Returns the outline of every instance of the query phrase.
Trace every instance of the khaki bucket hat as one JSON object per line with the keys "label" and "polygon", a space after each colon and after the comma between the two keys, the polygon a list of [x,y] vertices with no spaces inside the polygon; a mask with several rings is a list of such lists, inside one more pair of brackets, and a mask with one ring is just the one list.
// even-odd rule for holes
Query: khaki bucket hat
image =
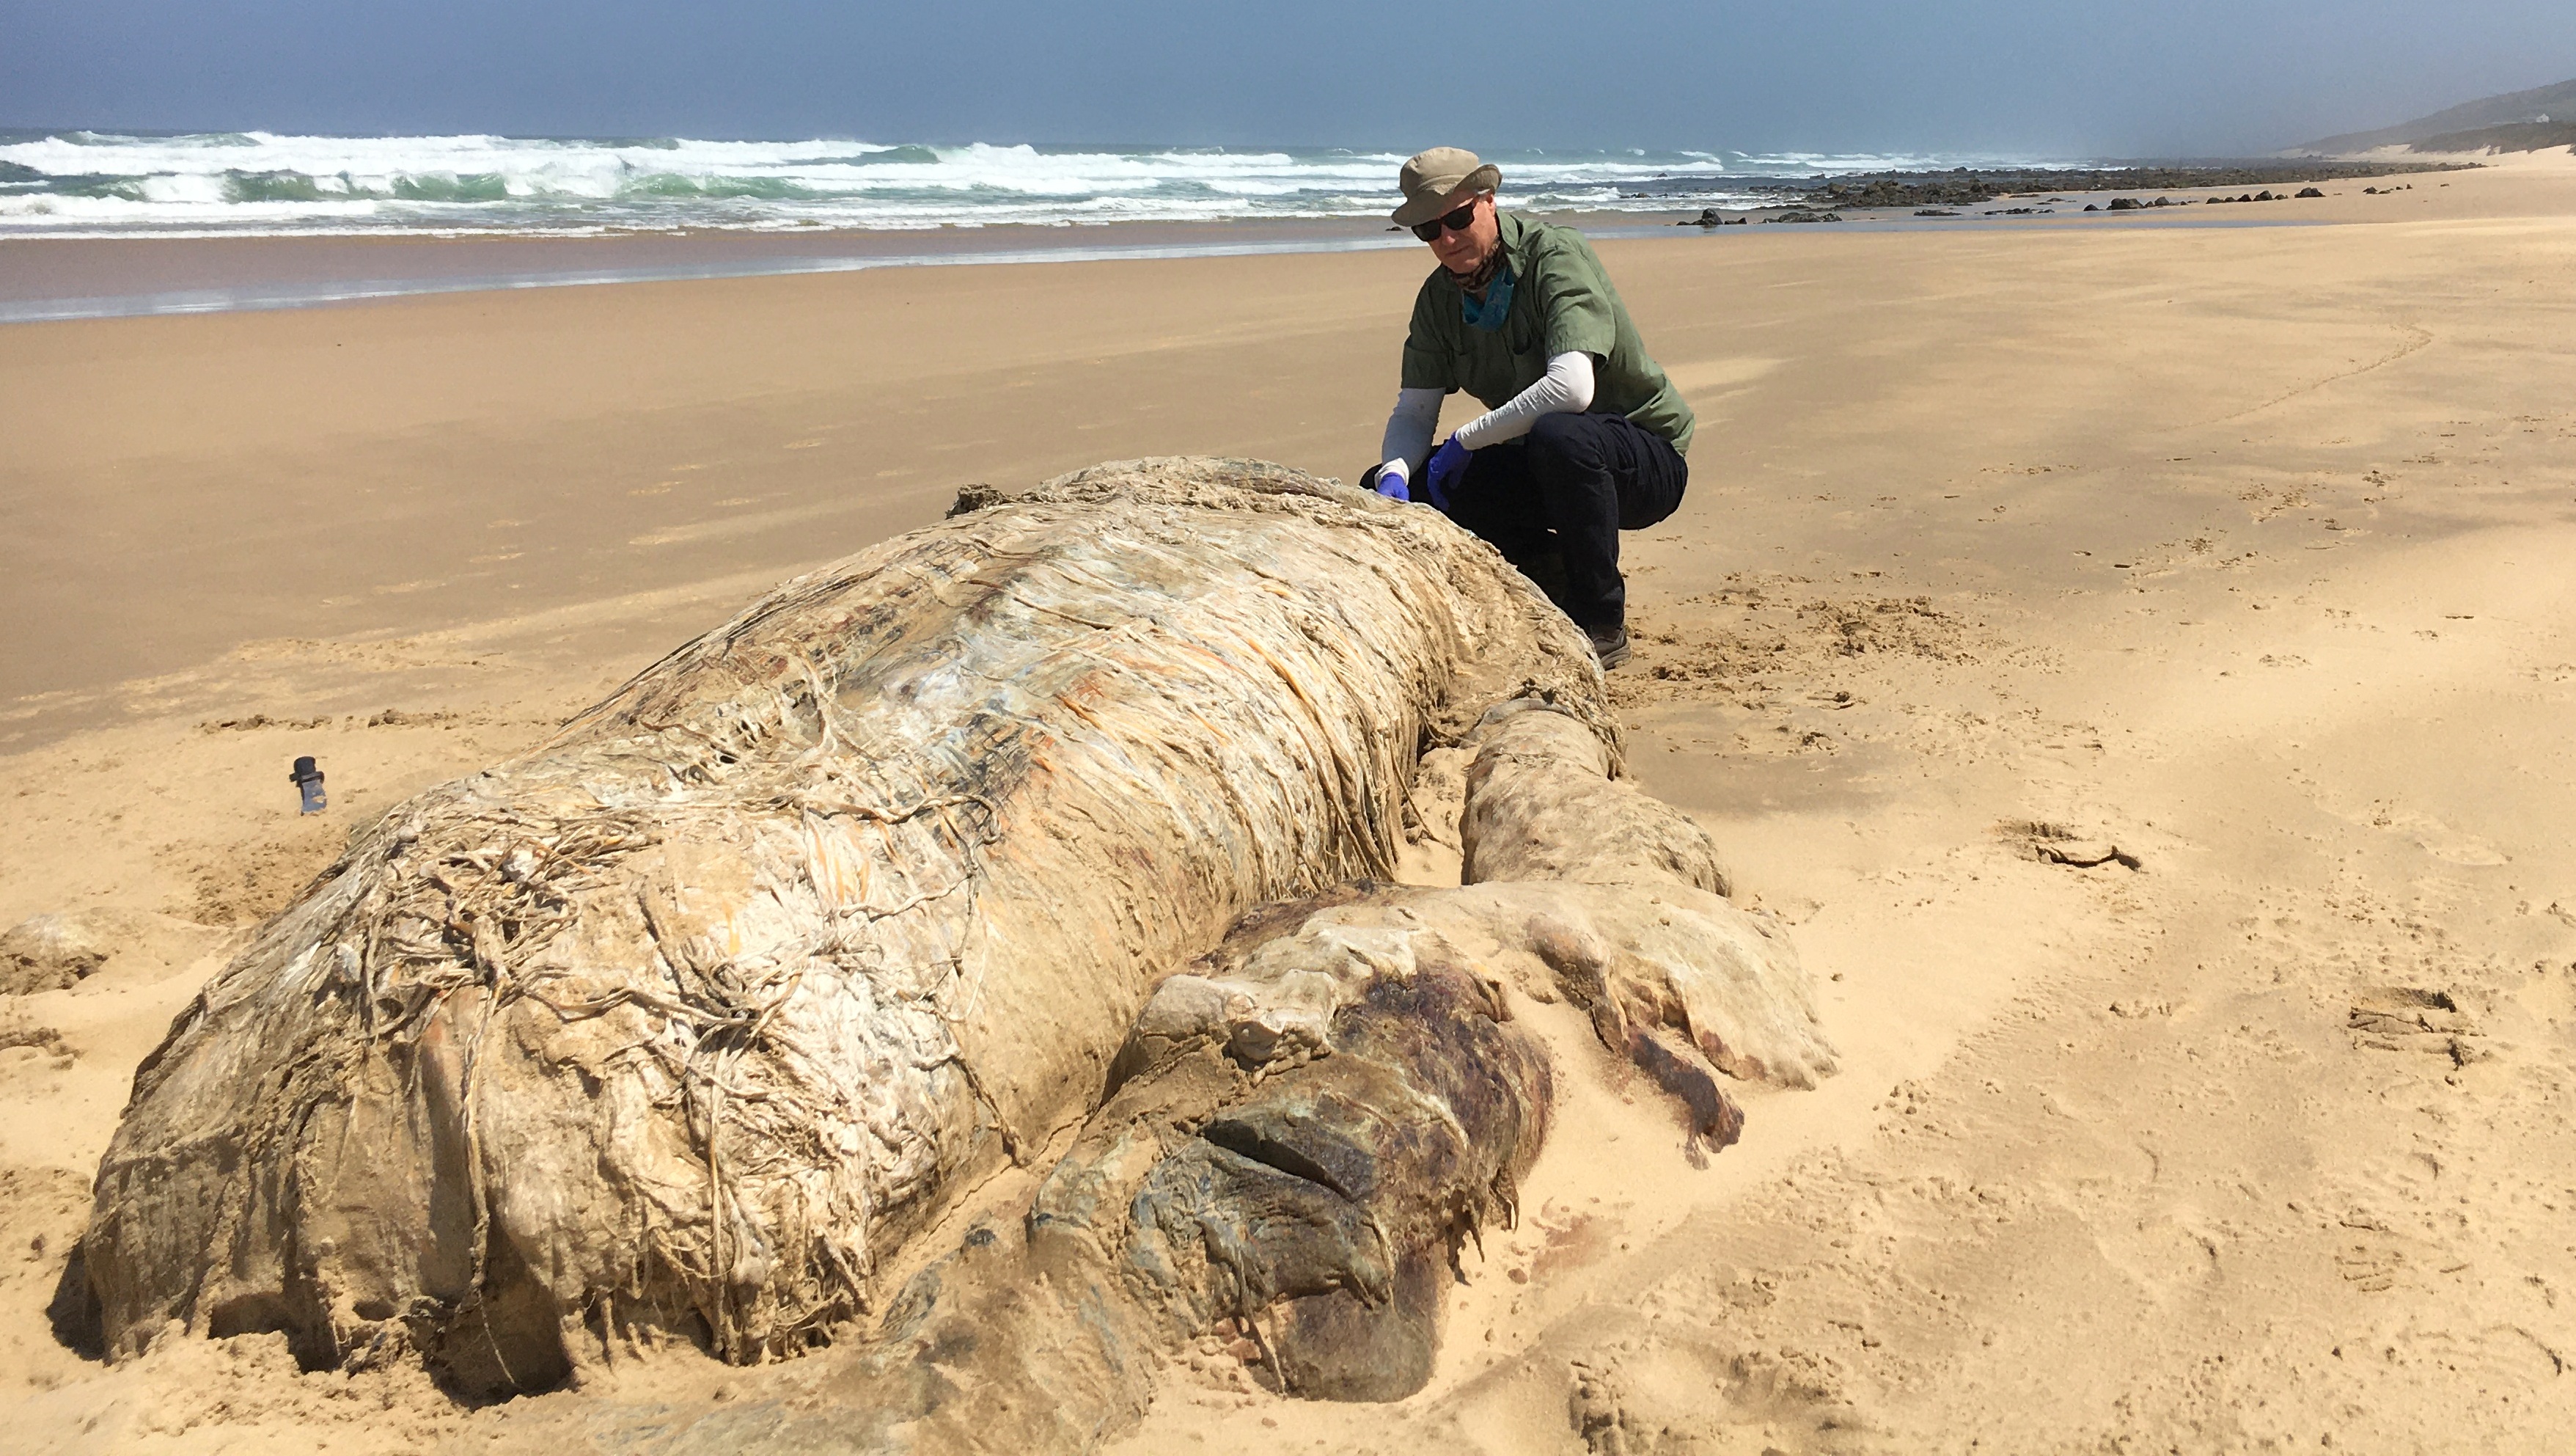
{"label": "khaki bucket hat", "polygon": [[1402,165],[1398,182],[1406,200],[1391,215],[1393,223],[1407,228],[1428,221],[1449,210],[1448,200],[1461,194],[1495,190],[1500,182],[1499,168],[1482,162],[1474,152],[1454,147],[1437,147],[1417,154]]}

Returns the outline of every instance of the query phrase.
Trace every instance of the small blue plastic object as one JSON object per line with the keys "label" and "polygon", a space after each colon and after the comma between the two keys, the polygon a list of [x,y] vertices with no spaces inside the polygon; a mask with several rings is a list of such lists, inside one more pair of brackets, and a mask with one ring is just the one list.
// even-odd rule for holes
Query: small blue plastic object
{"label": "small blue plastic object", "polygon": [[302,756],[295,759],[290,774],[291,781],[297,785],[301,795],[301,814],[309,815],[322,812],[327,806],[327,797],[324,786],[325,777],[313,756]]}
{"label": "small blue plastic object", "polygon": [[1431,457],[1425,469],[1425,482],[1431,503],[1445,513],[1449,508],[1449,492],[1463,477],[1472,452],[1453,435]]}

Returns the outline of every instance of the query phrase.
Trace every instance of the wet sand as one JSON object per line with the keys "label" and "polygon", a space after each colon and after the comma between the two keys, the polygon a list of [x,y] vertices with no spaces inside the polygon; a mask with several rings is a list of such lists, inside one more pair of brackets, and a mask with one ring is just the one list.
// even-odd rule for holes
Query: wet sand
{"label": "wet sand", "polygon": [[647,281],[672,281],[1002,261],[1352,250],[1409,243],[1378,221],[1339,219],[1285,219],[1263,222],[1113,224],[1051,227],[1015,225],[908,230],[676,231],[552,237],[510,235],[48,238],[0,239],[0,321],[35,321],[308,306],[419,294]]}
{"label": "wet sand", "polygon": [[[2573,1418],[2576,1177],[2576,767],[2557,745],[2576,685],[2576,159],[2547,155],[2378,197],[2336,187],[2304,226],[1868,232],[1759,226],[1601,245],[1643,332],[1702,416],[1684,509],[1629,545],[1638,658],[1616,678],[1640,781],[1709,824],[1749,896],[1791,920],[1846,1065],[1821,1091],[1750,1096],[1745,1141],[1695,1173],[1656,1100],[1581,1068],[1517,1227],[1471,1250],[1433,1387],[1394,1409],[1283,1404],[1224,1367],[1181,1369],[1129,1449],[1844,1451],[2140,1449],[2548,1450]],[[1145,452],[1253,454],[1348,478],[1372,455],[1420,256],[1402,252],[916,270],[443,296],[297,311],[0,328],[2,641],[0,919],[98,905],[239,926],[280,905],[334,852],[351,819],[515,749],[777,578],[937,516],[961,482],[1016,483]],[[56,1344],[43,1318],[129,1075],[221,946],[183,925],[136,946],[73,990],[0,1000],[1,1205],[0,1403],[31,1450],[608,1450],[638,1409],[795,1399],[811,1374],[663,1359],[594,1389],[467,1411],[404,1374],[298,1375],[273,1342],[180,1340],[108,1369]],[[284,766],[307,752],[332,772],[333,815],[298,820]]]}

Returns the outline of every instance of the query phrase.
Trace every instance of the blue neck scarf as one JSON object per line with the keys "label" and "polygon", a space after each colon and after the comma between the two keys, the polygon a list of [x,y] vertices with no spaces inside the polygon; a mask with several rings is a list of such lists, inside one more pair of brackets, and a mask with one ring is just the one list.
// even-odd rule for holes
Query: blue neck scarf
{"label": "blue neck scarf", "polygon": [[1508,314],[1515,276],[1507,264],[1488,285],[1482,301],[1462,290],[1461,295],[1464,321],[1471,327],[1489,332],[1501,330]]}

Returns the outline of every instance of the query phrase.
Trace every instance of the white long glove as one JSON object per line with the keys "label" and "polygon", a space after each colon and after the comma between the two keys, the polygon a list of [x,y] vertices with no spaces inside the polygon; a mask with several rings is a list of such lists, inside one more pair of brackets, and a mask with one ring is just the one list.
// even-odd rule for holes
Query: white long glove
{"label": "white long glove", "polygon": [[1526,435],[1540,418],[1550,413],[1586,411],[1596,396],[1596,377],[1592,356],[1578,350],[1552,356],[1544,376],[1506,403],[1459,428],[1454,435],[1467,449],[1479,449]]}

